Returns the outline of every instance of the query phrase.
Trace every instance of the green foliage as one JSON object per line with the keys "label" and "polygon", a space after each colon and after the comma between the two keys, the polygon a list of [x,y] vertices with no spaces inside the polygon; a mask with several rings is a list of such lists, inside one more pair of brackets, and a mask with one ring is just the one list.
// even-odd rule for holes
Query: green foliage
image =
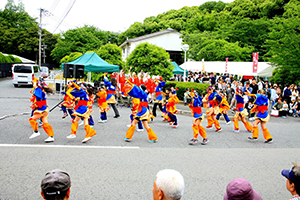
{"label": "green foliage", "polygon": [[123,69],[125,65],[125,63],[122,59],[122,51],[120,47],[119,47],[115,44],[108,44],[101,46],[96,52],[101,58],[110,64],[118,65],[121,68],[119,69]]}
{"label": "green foliage", "polygon": [[0,63],[6,63],[6,59],[4,55],[0,52]]}
{"label": "green foliage", "polygon": [[191,92],[191,89],[195,90],[196,90],[201,94],[206,94],[206,92],[207,88],[211,85],[202,83],[188,82],[183,82],[171,81],[167,81],[165,87],[163,88],[172,87],[177,88],[177,95],[180,100],[183,100],[184,94],[187,88],[189,88]]}
{"label": "green foliage", "polygon": [[58,39],[56,44],[55,47],[51,53],[51,54],[58,63],[64,56],[65,56],[73,52],[85,52],[90,50],[95,51],[101,47],[103,45],[111,41],[116,42],[117,38],[116,40],[117,35],[109,32],[107,31],[102,31],[97,28],[93,26],[86,26],[88,25],[84,26],[85,27],[69,30],[62,34]]}
{"label": "green foliage", "polygon": [[22,63],[22,62],[18,57],[14,57],[14,63]]}
{"label": "green foliage", "polygon": [[60,63],[65,63],[70,62],[75,60],[84,54],[80,53],[81,52],[72,52],[74,53],[69,53],[71,54],[67,55],[60,60]]}
{"label": "green foliage", "polygon": [[168,53],[163,48],[147,43],[142,43],[137,46],[127,59],[126,67],[126,71],[129,71],[138,73],[143,71],[144,72],[150,72],[151,75],[157,75],[161,76],[165,79],[170,79],[168,78],[172,77],[172,72],[174,67],[171,62],[169,62],[170,57]]}

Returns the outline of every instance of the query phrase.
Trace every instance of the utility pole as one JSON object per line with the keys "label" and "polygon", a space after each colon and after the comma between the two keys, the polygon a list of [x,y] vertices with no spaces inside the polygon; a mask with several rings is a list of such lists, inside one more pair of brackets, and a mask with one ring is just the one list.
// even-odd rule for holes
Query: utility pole
{"label": "utility pole", "polygon": [[38,35],[39,33],[39,64],[38,62],[39,65],[39,69],[41,66],[41,44],[42,30],[42,14],[43,10],[44,9],[40,8],[40,17],[39,30]]}

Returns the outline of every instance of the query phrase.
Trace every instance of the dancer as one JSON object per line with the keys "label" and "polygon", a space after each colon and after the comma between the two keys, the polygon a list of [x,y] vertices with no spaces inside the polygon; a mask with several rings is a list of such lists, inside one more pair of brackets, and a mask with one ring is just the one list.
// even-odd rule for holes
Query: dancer
{"label": "dancer", "polygon": [[127,131],[125,140],[126,142],[130,142],[135,131],[136,124],[140,121],[142,121],[142,123],[146,130],[147,130],[149,142],[153,143],[157,142],[158,138],[157,137],[153,131],[149,126],[148,123],[150,116],[148,108],[147,93],[145,92],[146,88],[146,86],[141,84],[140,88],[133,84],[128,80],[127,81],[125,85],[125,90],[127,94],[135,98],[141,99],[140,100],[138,111],[128,130]]}
{"label": "dancer", "polygon": [[73,110],[75,106],[75,99],[72,98],[72,95],[70,95],[70,91],[74,88],[69,88],[67,84],[67,88],[68,88],[66,92],[62,92],[62,94],[65,94],[64,98],[64,102],[61,105],[61,109],[62,109],[64,114],[62,118],[63,119],[67,117],[69,112],[69,114],[73,121],[75,118],[74,114],[73,116],[74,110]]}
{"label": "dancer", "polygon": [[[133,98],[132,101],[132,113],[130,114],[131,124],[127,126],[129,126],[130,127],[133,121],[137,114],[139,107],[140,101],[141,100],[137,98]],[[144,131],[143,126],[141,121],[138,122],[138,127],[137,131]]]}
{"label": "dancer", "polygon": [[248,132],[250,132],[254,129],[253,128],[250,123],[246,121],[246,117],[248,114],[247,110],[245,109],[244,104],[243,91],[238,88],[237,87],[235,98],[237,103],[236,108],[236,112],[233,119],[234,124],[234,128],[233,132],[239,132],[239,122],[237,121],[241,120],[243,123]]}
{"label": "dancer", "polygon": [[[209,115],[210,111],[209,106],[209,97],[211,93],[212,95],[213,89],[212,87],[208,87],[207,89],[207,93],[204,97],[202,101],[203,101],[203,107],[208,110],[206,110],[207,120],[208,126],[205,128],[212,128],[212,126],[214,122],[212,119],[211,115]],[[193,88],[192,91],[193,93]]]}
{"label": "dancer", "polygon": [[194,92],[192,103],[190,105],[191,112],[194,119],[192,129],[193,127],[193,140],[192,138],[189,144],[192,145],[196,144],[198,141],[197,137],[199,133],[203,139],[201,143],[203,145],[207,144],[209,141],[207,138],[206,132],[203,126],[202,127],[202,122],[204,119],[204,118],[201,107],[202,103],[202,97],[196,92]]}
{"label": "dancer", "polygon": [[170,88],[166,88],[165,91],[165,93],[162,92],[163,95],[164,93],[165,97],[165,103],[163,103],[163,109],[161,113],[162,117],[164,118],[163,121],[171,122],[171,120],[169,116],[168,117],[167,104],[170,97],[170,93],[171,89]]}
{"label": "dancer", "polygon": [[156,80],[157,86],[155,90],[155,94],[156,98],[155,103],[154,103],[152,112],[154,117],[156,117],[156,109],[158,105],[161,111],[162,113],[163,109],[162,106],[163,100],[163,96],[162,89],[165,85],[165,83],[162,79],[162,78],[161,76],[159,80]]}
{"label": "dancer", "polygon": [[30,125],[31,125],[33,129],[33,133],[29,138],[31,139],[36,137],[40,135],[40,133],[38,130],[38,126],[36,121],[37,119],[41,119],[43,123],[43,128],[48,135],[49,137],[45,140],[43,141],[48,142],[54,142],[54,134],[52,126],[48,123],[48,116],[49,110],[47,104],[46,98],[46,94],[53,93],[53,90],[48,87],[44,82],[40,82],[37,78],[32,79],[33,86],[33,90],[32,92],[33,96],[33,100],[32,98],[33,103],[32,107],[34,110],[32,117],[29,119]]}
{"label": "dancer", "polygon": [[219,132],[223,130],[222,129],[219,124],[218,120],[216,119],[216,115],[220,114],[219,113],[219,104],[221,103],[222,99],[222,98],[219,94],[212,89],[214,88],[209,87],[208,89],[208,93],[210,94],[208,98],[209,104],[210,107],[206,113],[207,114],[207,118],[211,120],[210,122],[208,119],[208,125],[209,126],[205,127],[209,129],[212,128],[212,124],[214,124],[216,129],[215,132]]}
{"label": "dancer", "polygon": [[82,118],[83,118],[84,124],[84,128],[86,132],[85,138],[82,141],[82,143],[85,143],[89,141],[92,137],[96,135],[96,131],[90,126],[88,120],[90,116],[90,111],[88,108],[88,103],[89,97],[87,93],[83,88],[85,87],[82,83],[80,88],[75,82],[71,82],[72,86],[74,87],[70,94],[76,98],[79,98],[78,104],[76,105],[74,115],[76,115],[74,122],[72,123],[71,130],[71,134],[66,138],[71,139],[76,138],[77,131],[78,127],[78,121]]}
{"label": "dancer", "polygon": [[89,98],[88,103],[87,107],[88,106],[89,111],[90,115],[88,121],[89,124],[92,128],[94,125],[94,121],[92,116],[91,113],[93,113],[93,106],[95,99],[94,91],[95,93],[95,91],[93,86],[89,84],[83,83],[82,82],[83,89],[87,91]]}
{"label": "dancer", "polygon": [[109,105],[113,108],[115,114],[114,118],[116,118],[120,117],[118,110],[116,107],[116,99],[115,95],[117,83],[115,78],[111,78],[111,82],[109,82],[107,76],[106,78],[107,73],[104,73],[104,81],[105,87],[106,85],[108,89],[107,96],[106,100]]}
{"label": "dancer", "polygon": [[216,117],[216,118],[218,121],[220,117],[223,113],[224,119],[225,117],[226,123],[227,125],[231,124],[231,122],[227,114],[227,111],[230,110],[230,107],[228,102],[226,98],[226,94],[222,93],[221,92],[222,100],[219,106],[220,108],[220,112]]}
{"label": "dancer", "polygon": [[174,91],[170,92],[170,98],[168,99],[168,103],[166,105],[166,110],[168,114],[169,119],[170,117],[170,121],[169,125],[173,125],[173,128],[177,128],[178,126],[177,118],[176,115],[178,112],[177,108],[176,108],[175,104],[178,104],[179,102],[179,100],[176,94],[176,90],[172,90]]}
{"label": "dancer", "polygon": [[246,94],[251,97],[255,97],[256,98],[254,102],[255,105],[253,109],[252,108],[252,112],[257,112],[253,126],[253,130],[252,137],[248,137],[249,140],[258,140],[259,131],[258,124],[260,123],[263,131],[263,135],[266,141],[263,142],[266,143],[272,143],[273,141],[272,137],[266,127],[266,123],[269,121],[270,117],[268,113],[268,98],[264,89],[260,89],[258,94],[251,94],[247,92]]}
{"label": "dancer", "polygon": [[98,105],[100,112],[100,118],[98,122],[101,123],[107,122],[107,112],[109,109],[109,107],[106,101],[107,95],[106,89],[105,88],[103,84],[100,88],[100,90],[97,94],[98,98],[99,97],[98,101]]}

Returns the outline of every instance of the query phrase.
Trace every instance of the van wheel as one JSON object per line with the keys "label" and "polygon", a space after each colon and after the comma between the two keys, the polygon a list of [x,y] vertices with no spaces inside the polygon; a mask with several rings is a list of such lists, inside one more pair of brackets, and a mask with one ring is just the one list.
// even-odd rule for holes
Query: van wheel
{"label": "van wheel", "polygon": [[14,87],[18,87],[18,84],[14,84]]}

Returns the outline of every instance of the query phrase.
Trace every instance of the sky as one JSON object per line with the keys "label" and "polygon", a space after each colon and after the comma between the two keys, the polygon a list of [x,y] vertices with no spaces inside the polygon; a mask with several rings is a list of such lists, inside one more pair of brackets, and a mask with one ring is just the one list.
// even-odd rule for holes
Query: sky
{"label": "sky", "polygon": [[[100,0],[14,0],[16,5],[20,1],[24,4],[25,10],[30,16],[35,18],[39,21],[40,8],[48,11],[42,17],[42,27],[48,30],[49,32],[54,33],[66,32],[67,30],[82,27],[85,25],[93,25],[101,30],[115,32],[123,32],[129,28],[134,22],[143,22],[144,19],[151,16],[155,16],[173,9],[177,10],[185,6],[191,7],[192,6],[199,6],[204,3],[211,0],[131,0],[105,0],[107,1]],[[0,0],[0,9],[3,10],[8,0]],[[223,2],[229,3],[235,0],[223,0]]]}

